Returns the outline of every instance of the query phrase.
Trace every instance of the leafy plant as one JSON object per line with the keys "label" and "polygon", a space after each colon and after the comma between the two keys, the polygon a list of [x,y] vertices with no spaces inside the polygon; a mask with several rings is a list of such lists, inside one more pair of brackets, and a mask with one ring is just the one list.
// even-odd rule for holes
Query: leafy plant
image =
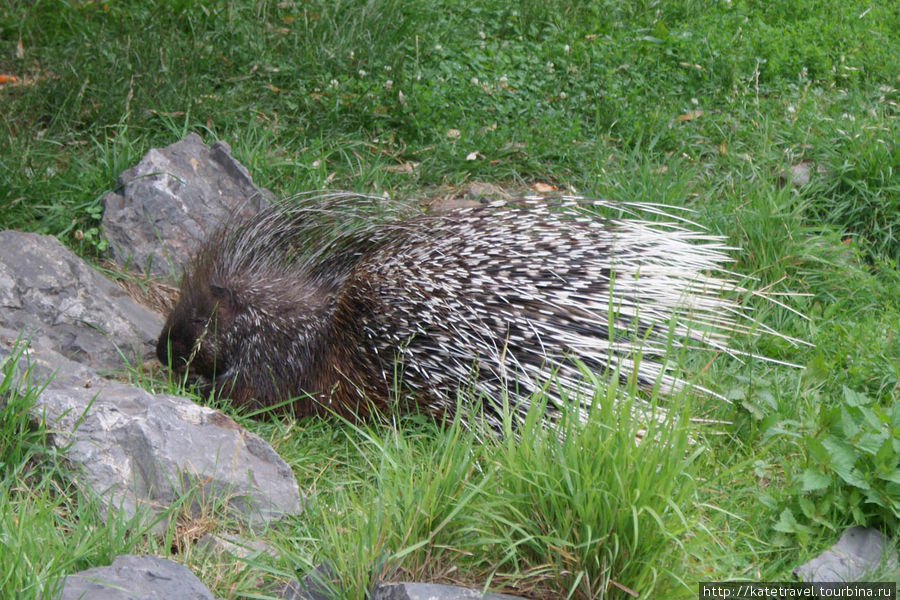
{"label": "leafy plant", "polygon": [[894,531],[900,521],[900,403],[883,406],[844,386],[842,402],[822,410],[814,428],[801,433],[800,442],[806,453],[806,467],[794,478],[793,485],[796,500],[782,511],[775,529],[784,533],[806,536],[812,531],[810,524],[834,529],[835,523],[850,521],[855,524],[884,527]]}

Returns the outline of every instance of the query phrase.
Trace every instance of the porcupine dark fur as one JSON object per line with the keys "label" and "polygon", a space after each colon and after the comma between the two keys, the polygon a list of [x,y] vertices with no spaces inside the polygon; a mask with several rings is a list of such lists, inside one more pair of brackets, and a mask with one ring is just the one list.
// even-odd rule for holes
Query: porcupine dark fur
{"label": "porcupine dark fur", "polygon": [[[575,197],[516,199],[434,215],[392,214],[384,221],[359,220],[354,207],[380,200],[351,194],[332,194],[270,209],[245,222],[226,226],[205,243],[183,276],[180,297],[160,336],[156,354],[208,379],[236,404],[258,409],[294,398],[293,409],[298,416],[332,411],[347,416],[366,416],[371,408],[383,409],[391,396],[397,364],[402,372],[402,385],[419,408],[445,414],[455,409],[459,389],[468,389],[483,400],[484,415],[493,426],[499,425],[505,396],[515,416],[524,416],[533,392],[544,388],[551,411],[569,397],[589,404],[594,388],[580,368],[605,377],[636,378],[639,385],[671,392],[684,385],[664,361],[668,349],[694,345],[729,352],[728,339],[732,332],[753,333],[759,326],[730,295],[741,291],[724,269],[731,259],[723,239],[699,231],[684,219],[652,224],[633,217],[641,213],[662,211],[654,204],[621,204]],[[627,216],[601,219],[590,211],[595,208],[619,210]]]}

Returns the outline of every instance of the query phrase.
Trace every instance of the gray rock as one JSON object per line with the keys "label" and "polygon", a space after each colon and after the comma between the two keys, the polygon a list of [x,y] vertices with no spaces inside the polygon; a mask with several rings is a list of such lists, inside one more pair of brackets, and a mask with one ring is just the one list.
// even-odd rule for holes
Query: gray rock
{"label": "gray rock", "polygon": [[275,593],[275,597],[284,600],[309,600],[309,596],[304,597],[304,593],[300,588],[300,583],[295,580],[283,584]]}
{"label": "gray rock", "polygon": [[[31,349],[16,362],[18,378],[30,367],[33,376],[43,381],[55,374],[42,390],[33,409],[34,419],[45,419],[53,433],[50,437],[51,444],[65,451],[66,458],[74,467],[73,479],[82,488],[100,498],[111,510],[120,511],[128,518],[141,509],[154,519],[188,491],[196,491],[193,508],[199,513],[201,501],[214,505],[218,514],[229,514],[253,526],[289,514],[299,513],[301,506],[298,486],[290,468],[267,443],[218,411],[198,405],[183,398],[167,395],[154,395],[141,389],[101,378],[91,370],[44,349]],[[154,531],[163,531],[167,523],[160,519],[154,525]],[[11,353],[0,343],[0,362]]]}
{"label": "gray rock", "polygon": [[483,593],[477,590],[455,586],[425,583],[398,583],[396,584],[382,584],[377,587],[372,600],[522,600],[521,597],[495,593]]}
{"label": "gray rock", "polygon": [[813,583],[840,582],[861,582],[867,574],[882,568],[898,568],[898,554],[880,532],[871,528],[853,527],[844,532],[833,547],[793,570],[793,574],[804,582]]}
{"label": "gray rock", "polygon": [[108,566],[91,568],[66,577],[59,592],[51,597],[56,600],[214,600],[214,596],[202,582],[185,567],[175,562],[154,556],[120,555]]}
{"label": "gray rock", "polygon": [[0,245],[4,250],[0,256],[0,327],[30,336],[36,347],[53,348],[66,357],[99,369],[116,369],[123,367],[123,360],[132,363],[152,355],[155,339],[162,327],[163,321],[161,317],[136,303],[118,286],[90,267],[53,237],[7,230],[0,232]]}
{"label": "gray rock", "polygon": [[278,553],[272,546],[261,540],[247,540],[235,535],[227,534],[206,534],[197,541],[196,546],[206,552],[216,555],[226,555],[237,558],[247,558],[255,555],[266,554],[273,557],[277,557]]}
{"label": "gray rock", "polygon": [[812,181],[814,177],[819,180],[823,179],[826,174],[826,168],[822,165],[816,165],[814,171],[812,162],[804,161],[799,163],[790,165],[790,167],[781,171],[779,175],[779,183],[781,187],[790,186],[796,188],[800,188],[806,186]]}
{"label": "gray rock", "polygon": [[[520,597],[496,593],[484,593],[479,590],[455,586],[428,583],[403,582],[399,583],[374,583],[371,593],[366,596],[371,600],[524,600]],[[344,597],[340,579],[329,564],[324,563],[315,567],[299,581],[295,581],[286,585],[279,596],[285,600],[333,600]]]}
{"label": "gray rock", "polygon": [[233,215],[246,216],[255,213],[272,200],[270,191],[255,186],[247,169],[232,157],[229,145],[218,141],[208,148],[197,134],[191,133],[182,140],[161,149],[151,149],[136,166],[119,175],[117,189],[103,196],[104,212],[102,222],[112,257],[116,262],[140,272],[147,270],[154,276],[177,280],[180,266],[188,260],[199,242]]}
{"label": "gray rock", "polygon": [[335,600],[343,597],[340,579],[329,564],[323,563],[315,567],[304,576],[301,580],[292,582],[286,585],[279,595],[284,600]]}

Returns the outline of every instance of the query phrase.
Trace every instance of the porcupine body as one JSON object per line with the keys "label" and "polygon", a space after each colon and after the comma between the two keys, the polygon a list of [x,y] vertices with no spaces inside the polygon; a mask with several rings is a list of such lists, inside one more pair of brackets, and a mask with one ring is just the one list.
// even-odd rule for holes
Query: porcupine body
{"label": "porcupine body", "polygon": [[723,269],[731,257],[723,241],[678,220],[655,225],[633,218],[601,218],[590,212],[595,208],[659,213],[656,205],[622,204],[579,198],[525,198],[433,215],[396,215],[377,223],[356,220],[352,206],[377,199],[347,194],[305,198],[299,205],[276,207],[242,223],[229,225],[208,240],[184,274],[179,299],[164,328],[156,351],[161,361],[189,367],[237,404],[256,408],[281,403],[290,398],[298,416],[326,412],[359,416],[384,407],[398,379],[417,406],[440,414],[453,411],[461,389],[483,400],[484,415],[493,426],[499,425],[505,397],[515,416],[525,415],[531,394],[544,389],[551,410],[566,401],[589,404],[594,387],[581,368],[602,377],[635,378],[641,386],[673,391],[683,384],[664,361],[668,349],[696,345],[728,352],[727,339],[732,331],[751,332],[757,324],[727,295],[738,288]]}

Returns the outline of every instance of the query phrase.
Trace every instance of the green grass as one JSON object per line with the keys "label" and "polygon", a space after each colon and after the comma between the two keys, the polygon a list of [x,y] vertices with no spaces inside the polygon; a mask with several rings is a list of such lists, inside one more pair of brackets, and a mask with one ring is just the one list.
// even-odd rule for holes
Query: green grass
{"label": "green grass", "polygon": [[0,566],[0,596],[11,598],[38,597],[42,590],[53,588],[65,574],[110,561],[118,554],[159,547],[155,540],[142,534],[145,530],[136,519],[131,521],[115,518],[106,523],[100,517],[105,511],[103,506],[85,495],[66,478],[62,455],[52,449],[46,441],[47,427],[30,424],[28,417],[28,409],[43,386],[35,377],[29,376],[20,384],[14,370],[16,364],[27,364],[27,359],[16,350],[11,359],[0,362],[0,533],[0,552],[5,558]]}
{"label": "green grass", "polygon": [[[8,404],[0,430],[0,540],[9,546],[1,585],[28,595],[63,573],[108,562],[116,553],[138,549],[166,555],[171,549],[224,598],[253,594],[255,573],[272,582],[328,560],[349,575],[347,596],[364,589],[371,574],[516,587],[555,596],[629,598],[624,586],[648,597],[693,597],[697,580],[788,580],[791,568],[833,542],[844,527],[857,522],[896,532],[900,513],[900,299],[900,61],[900,12],[891,2],[829,1],[510,2],[314,0],[302,2],[12,2],[0,9],[0,74],[17,75],[21,84],[0,89],[0,226],[52,234],[92,261],[103,252],[100,196],[151,147],[169,144],[190,131],[228,142],[259,183],[282,195],[326,186],[420,198],[480,180],[523,190],[538,181],[611,199],[654,201],[693,208],[696,221],[740,246],[735,267],[757,289],[808,294],[786,300],[810,320],[759,302],[757,317],[784,333],[810,341],[816,348],[797,348],[776,339],[735,340],[736,346],[806,366],[801,370],[758,362],[685,360],[702,382],[732,399],[732,405],[694,401],[688,411],[729,421],[730,425],[690,427],[695,443],[684,449],[685,427],[675,423],[652,444],[627,444],[633,422],[610,430],[615,414],[569,432],[562,442],[535,430],[522,440],[478,440],[459,426],[439,427],[412,415],[357,429],[338,422],[244,421],[288,459],[311,503],[304,515],[263,534],[283,555],[242,564],[204,556],[178,541],[192,534],[142,535],[123,524],[101,525],[94,505],[66,484],[57,461],[21,419],[22,405]],[[781,185],[783,171],[800,162],[811,164],[812,181],[799,189]],[[207,514],[198,529],[235,529]],[[412,174],[392,167],[415,164]]]}

